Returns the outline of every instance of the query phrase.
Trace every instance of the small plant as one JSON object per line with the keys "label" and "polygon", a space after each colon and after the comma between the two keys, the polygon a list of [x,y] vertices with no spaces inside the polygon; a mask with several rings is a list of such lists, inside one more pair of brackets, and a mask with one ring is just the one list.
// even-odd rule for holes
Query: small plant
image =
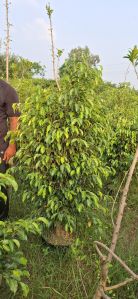
{"label": "small plant", "polygon": [[129,60],[132,65],[134,69],[134,71],[136,75],[136,76],[138,80],[138,74],[137,70],[138,62],[138,50],[137,46],[134,46],[132,50],[131,48],[126,56],[123,57]]}
{"label": "small plant", "polygon": [[[41,228],[42,223],[48,224],[47,220],[42,217],[34,220],[30,219],[14,221],[13,222],[9,221],[0,221],[0,283],[5,282],[8,286],[13,294],[16,294],[17,290],[21,289],[24,296],[27,297],[29,290],[28,284],[24,283],[24,279],[29,278],[29,273],[27,269],[27,260],[24,255],[21,249],[21,242],[27,240],[28,234],[32,233],[35,234],[40,234]],[[8,174],[0,174],[0,189],[4,186],[12,186],[16,192],[17,189],[17,184],[12,176]],[[0,190],[0,197],[6,200],[5,196]]]}

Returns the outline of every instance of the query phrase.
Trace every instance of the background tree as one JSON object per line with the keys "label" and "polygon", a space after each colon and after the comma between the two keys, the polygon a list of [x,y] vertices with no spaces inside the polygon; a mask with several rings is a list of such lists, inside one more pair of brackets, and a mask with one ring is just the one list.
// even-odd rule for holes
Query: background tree
{"label": "background tree", "polygon": [[68,56],[68,57],[63,65],[61,66],[60,71],[60,76],[62,76],[67,66],[71,65],[75,60],[76,64],[77,62],[81,62],[85,59],[90,67],[96,67],[97,65],[100,61],[100,59],[98,55],[95,55],[91,53],[89,48],[87,46],[83,48],[81,47],[75,48],[71,50]]}
{"label": "background tree", "polygon": [[[20,56],[17,56],[13,54],[9,56],[9,64],[10,62],[9,75],[10,79],[16,78],[21,79],[25,78],[28,79],[35,77],[44,77],[45,73],[45,66],[41,66],[39,62],[33,62]],[[5,67],[6,61],[6,55],[4,54],[0,54],[0,77],[4,79],[6,78],[6,71]]]}
{"label": "background tree", "polygon": [[138,80],[138,73],[137,69],[138,63],[138,49],[136,45],[131,49],[129,50],[127,55],[123,57],[126,58],[127,58],[132,65],[134,69],[134,71],[136,75],[136,76]]}

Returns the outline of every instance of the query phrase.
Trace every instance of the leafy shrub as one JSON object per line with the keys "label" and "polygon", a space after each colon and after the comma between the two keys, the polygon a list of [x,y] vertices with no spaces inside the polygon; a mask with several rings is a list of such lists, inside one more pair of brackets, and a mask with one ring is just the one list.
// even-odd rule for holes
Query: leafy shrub
{"label": "leafy shrub", "polygon": [[1,279],[4,280],[9,287],[11,291],[15,294],[20,287],[22,290],[24,295],[27,296],[29,289],[27,285],[23,282],[23,278],[29,277],[29,273],[26,268],[27,264],[27,261],[23,253],[20,249],[20,240],[21,240],[27,237],[26,236],[24,229],[20,224],[20,222],[16,223],[15,222],[11,223],[5,222],[0,221],[0,271]]}
{"label": "leafy shrub", "polygon": [[49,80],[42,78],[37,78],[25,79],[27,78],[21,79],[16,79],[18,78],[10,80],[11,85],[15,88],[18,94],[20,102],[22,103],[29,97],[34,93],[35,93],[38,87],[38,86],[42,88],[43,89],[49,88],[51,86],[55,86],[55,81],[53,80]]}
{"label": "leafy shrub", "polygon": [[19,139],[20,139],[20,149],[18,153],[19,162],[19,170],[22,175],[24,187],[24,191],[23,200],[27,199],[34,201],[34,209],[36,214],[47,216],[51,224],[58,222],[62,223],[68,231],[75,229],[76,217],[87,209],[100,209],[103,197],[102,190],[102,181],[108,176],[108,171],[102,161],[101,157],[104,147],[106,136],[105,130],[106,122],[102,113],[100,104],[95,94],[94,90],[99,81],[101,81],[101,72],[95,69],[90,68],[85,61],[82,63],[75,63],[70,67],[70,71],[63,76],[61,82],[61,91],[59,92],[56,88],[52,87],[44,91],[38,87],[36,91],[27,99],[22,107],[22,112]]}
{"label": "leafy shrub", "polygon": [[[34,219],[36,220],[27,219],[10,222],[11,221],[0,221],[0,285],[3,280],[8,285],[11,291],[15,294],[20,287],[24,296],[27,297],[29,290],[28,285],[22,280],[29,277],[29,273],[27,270],[27,261],[21,249],[21,241],[26,241],[29,233],[40,234],[41,228],[42,223],[48,224],[47,220],[42,218]],[[0,174],[0,190],[2,186],[13,186],[14,189],[17,190],[17,185],[14,179],[11,175],[7,174]],[[5,200],[6,200],[5,196],[0,191],[0,196]]]}
{"label": "leafy shrub", "polygon": [[[29,79],[33,78],[35,76],[39,76],[43,77],[45,74],[45,66],[40,66],[42,65],[38,62],[33,62],[20,56],[19,56],[12,54],[9,57],[9,77],[13,79],[13,78],[17,78],[24,79],[24,78]],[[0,54],[0,66],[1,64],[0,73],[0,77],[2,78],[6,78],[6,71],[5,67],[6,61],[6,55],[4,54]]]}
{"label": "leafy shrub", "polygon": [[108,137],[109,137],[105,152],[105,156],[104,157],[107,162],[109,167],[113,168],[117,173],[122,171],[127,170],[133,157],[136,147],[137,139],[138,125],[138,94],[136,90],[132,89],[126,84],[115,87],[107,87],[104,91],[100,93],[99,97],[103,101],[103,105],[105,112],[105,116],[108,123],[109,132]]}

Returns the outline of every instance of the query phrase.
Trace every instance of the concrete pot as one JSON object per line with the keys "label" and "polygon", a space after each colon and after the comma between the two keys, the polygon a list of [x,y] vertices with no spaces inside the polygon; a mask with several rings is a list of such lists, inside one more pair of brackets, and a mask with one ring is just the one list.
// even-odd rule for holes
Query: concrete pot
{"label": "concrete pot", "polygon": [[57,224],[55,227],[55,228],[48,232],[44,233],[43,234],[42,236],[45,241],[51,245],[56,246],[71,246],[73,244],[75,237],[72,233],[66,232],[62,225],[61,224]]}

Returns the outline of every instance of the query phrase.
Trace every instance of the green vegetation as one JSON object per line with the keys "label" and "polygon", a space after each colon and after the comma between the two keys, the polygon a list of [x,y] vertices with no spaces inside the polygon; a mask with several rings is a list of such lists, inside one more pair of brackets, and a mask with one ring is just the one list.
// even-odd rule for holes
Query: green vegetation
{"label": "green vegetation", "polygon": [[[42,215],[47,217],[52,224],[59,222],[63,224],[66,230],[73,231],[75,228],[77,214],[83,212],[87,208],[88,211],[92,209],[100,209],[100,204],[103,200],[102,187],[102,182],[108,175],[108,170],[102,160],[102,153],[104,150],[105,133],[103,129],[104,120],[99,103],[96,103],[95,95],[92,84],[97,84],[99,77],[99,71],[97,70],[96,77],[94,78],[93,70],[85,63],[78,63],[74,64],[72,69],[70,69],[70,75],[61,78],[61,92],[57,92],[57,88],[50,88],[46,90],[37,89],[35,93],[30,97],[26,101],[22,108],[21,124],[19,135],[20,148],[18,152],[18,169],[22,173],[24,188],[23,200],[27,199],[32,201],[32,209]],[[101,121],[97,127],[98,118]],[[97,223],[97,225],[99,220],[96,216]]]}
{"label": "green vegetation", "polygon": [[[23,219],[13,220],[13,219],[6,221],[0,221],[0,285],[6,282],[9,287],[10,291],[14,294],[18,291],[16,290],[21,289],[24,297],[27,297],[29,290],[28,285],[23,282],[24,278],[29,278],[30,275],[27,269],[27,261],[21,248],[21,242],[28,240],[28,234],[40,234],[41,230],[42,223],[48,224],[47,223],[46,219],[42,218],[38,218],[34,220],[28,216],[28,219]],[[6,196],[1,192],[3,191],[2,187],[13,187],[16,192],[18,188],[17,184],[12,176],[8,174],[0,174],[0,195],[3,200],[7,200]]]}
{"label": "green vegetation", "polygon": [[[40,79],[31,79],[32,84],[26,99],[28,80],[13,82],[18,85],[22,99],[21,109],[22,113],[19,135],[19,149],[16,161],[16,172],[21,174],[19,182],[19,193],[14,195],[17,201],[13,200],[11,219],[15,221],[20,218],[25,219],[31,216],[42,215],[50,220],[50,226],[60,221],[69,230],[75,230],[79,239],[70,249],[52,248],[43,243],[40,237],[29,237],[29,242],[23,245],[25,256],[28,260],[28,268],[30,275],[29,282],[30,292],[26,298],[70,298],[92,298],[98,281],[99,262],[93,245],[93,241],[100,238],[108,244],[111,239],[112,226],[110,217],[113,200],[122,179],[132,160],[136,145],[137,135],[137,114],[138,93],[127,84],[118,86],[107,85],[102,81],[100,69],[90,68],[84,59],[83,63],[75,62],[69,66],[70,70],[61,79],[61,92],[57,91],[56,85],[52,82],[43,91],[40,84],[48,84]],[[137,238],[137,231],[134,223],[137,221],[137,187],[135,178],[133,184],[118,246],[117,252],[136,272],[138,263],[136,254]],[[137,298],[137,285],[135,283],[110,294],[113,298]],[[113,284],[121,281],[126,274],[116,263],[110,268],[110,278]],[[3,284],[3,294],[10,298]],[[20,291],[14,298],[22,298]],[[88,192],[92,192],[92,196],[86,197]],[[134,233],[134,238],[130,243],[129,240]],[[25,202],[21,203],[22,195]],[[67,270],[65,275],[65,266]]]}
{"label": "green vegetation", "polygon": [[[96,67],[100,61],[100,59],[98,55],[92,55],[88,47],[86,46],[87,47],[83,48],[80,47],[72,49],[68,55],[68,58],[66,59],[64,64],[60,67],[59,72],[60,76],[61,76],[66,72],[67,66],[69,67],[75,60],[78,63],[83,62],[85,58],[86,63],[87,61],[88,66],[92,68],[92,67]],[[61,53],[62,55],[62,52]]]}
{"label": "green vegetation", "polygon": [[[10,79],[25,79],[23,78],[29,79],[35,76],[39,76],[43,77],[45,74],[45,66],[41,66],[40,63],[31,61],[22,57],[12,54],[9,58],[10,69],[9,70],[9,75]],[[6,69],[5,71],[6,58],[5,54],[0,54],[0,78],[6,78]]]}
{"label": "green vegetation", "polygon": [[[36,299],[54,299],[67,298],[77,299],[87,298],[85,294],[84,285],[89,299],[91,299],[98,282],[98,273],[99,265],[97,261],[97,255],[93,246],[93,241],[98,238],[98,232],[94,235],[93,224],[84,225],[82,217],[82,227],[78,234],[79,237],[82,241],[73,253],[70,249],[60,248],[55,248],[48,246],[42,242],[41,238],[36,236],[29,237],[28,243],[23,243],[22,246],[24,253],[28,261],[27,269],[30,271],[30,277],[27,281],[30,291],[27,297],[29,299],[33,298]],[[138,199],[137,195],[138,191],[137,180],[137,173],[132,184],[129,196],[128,203],[117,248],[117,252],[128,264],[136,273],[138,266],[138,258],[137,254],[138,238],[137,228],[138,218]],[[30,206],[20,202],[20,193],[17,194],[13,194],[13,199],[16,198],[16,201],[12,200],[10,219],[15,220],[29,216],[30,210]],[[116,291],[111,295],[110,293],[111,298],[120,299],[127,299],[125,298],[137,299],[138,288],[136,283],[133,283]],[[127,275],[116,262],[110,270],[110,278],[113,284],[123,280]],[[111,226],[110,211],[106,217],[107,218],[102,217],[102,221],[104,226],[104,240],[108,245],[110,242],[112,230]],[[10,299],[11,295],[7,288],[2,284],[0,298]],[[22,293],[18,292],[14,299],[23,299]],[[119,186],[119,182],[116,182],[116,187],[114,187],[114,195],[115,195]],[[112,202],[109,202],[109,206],[112,207]]]}
{"label": "green vegetation", "polygon": [[[55,299],[59,298],[74,299],[92,298],[99,282],[100,264],[94,246],[94,240],[102,240],[107,244],[111,243],[113,217],[117,215],[119,199],[116,194],[120,195],[123,190],[119,187],[131,164],[137,144],[138,120],[138,91],[126,83],[117,86],[110,83],[105,83],[102,78],[102,69],[98,64],[100,60],[99,56],[91,54],[88,47],[83,48],[79,47],[70,52],[68,58],[58,71],[56,71],[55,50],[52,32],[52,10],[49,4],[46,8],[49,17],[52,46],[52,55],[54,80],[48,80],[44,79],[45,67],[38,63],[13,55],[9,57],[10,65],[9,74],[10,82],[16,89],[19,95],[21,111],[20,124],[17,138],[18,150],[15,160],[15,167],[11,168],[6,175],[0,174],[0,195],[5,201],[6,199],[2,192],[2,186],[13,186],[16,192],[12,194],[10,219],[4,222],[0,220],[0,299],[9,298],[21,299],[25,297],[29,299]],[[137,248],[138,244],[137,223],[138,223],[137,176],[136,171],[129,197],[128,204],[117,246],[117,253],[136,273],[138,268]],[[72,245],[68,248],[48,245],[43,239],[45,231],[49,233],[59,225],[62,227],[63,231],[74,237]],[[135,282],[115,291],[109,291],[110,298],[125,299],[138,299],[138,288]],[[124,280],[126,274],[117,263],[110,264],[110,281],[112,285]],[[138,78],[138,50],[136,46],[125,56],[131,63]],[[6,78],[5,65],[5,54],[0,54],[0,78]],[[58,49],[57,58],[61,56],[62,50]],[[112,214],[113,204],[115,209]]]}

